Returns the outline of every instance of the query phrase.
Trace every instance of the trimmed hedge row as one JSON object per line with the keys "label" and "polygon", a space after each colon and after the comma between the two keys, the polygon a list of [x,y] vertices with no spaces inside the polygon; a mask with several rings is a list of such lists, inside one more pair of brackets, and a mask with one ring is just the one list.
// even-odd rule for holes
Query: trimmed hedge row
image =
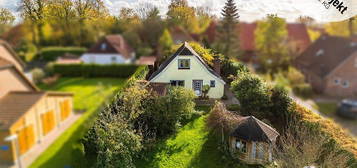
{"label": "trimmed hedge row", "polygon": [[41,58],[46,61],[53,61],[57,59],[58,57],[62,56],[66,53],[75,54],[73,55],[78,55],[78,56],[83,54],[87,50],[86,48],[76,47],[47,47],[42,49],[41,50]]}
{"label": "trimmed hedge row", "polygon": [[89,64],[55,64],[53,68],[55,74],[58,74],[65,77],[113,77],[124,78],[128,78],[133,75],[140,66],[129,64],[120,65],[120,64],[107,65]]}

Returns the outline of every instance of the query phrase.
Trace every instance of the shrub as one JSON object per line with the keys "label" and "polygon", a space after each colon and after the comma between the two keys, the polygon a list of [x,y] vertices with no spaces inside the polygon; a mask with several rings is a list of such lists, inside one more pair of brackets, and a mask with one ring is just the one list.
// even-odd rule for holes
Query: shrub
{"label": "shrub", "polygon": [[224,79],[229,83],[231,83],[233,81],[233,77],[237,76],[238,74],[243,73],[249,72],[248,68],[243,64],[239,62],[234,62],[229,59],[223,59],[221,63],[221,74]]}
{"label": "shrub", "polygon": [[236,80],[232,82],[232,86],[231,88],[233,92],[241,104],[242,109],[242,113],[243,112],[249,115],[253,115],[259,118],[265,118],[267,114],[269,111],[270,100],[269,93],[270,92],[267,85],[257,76],[253,75],[249,73],[241,73],[237,78]]}
{"label": "shrub", "polygon": [[292,86],[303,84],[305,83],[305,76],[299,71],[293,67],[289,67],[288,71],[287,72],[287,78]]}
{"label": "shrub", "polygon": [[45,74],[42,69],[38,68],[36,68],[31,71],[33,81],[35,82],[33,83],[40,83],[45,76]]}
{"label": "shrub", "polygon": [[60,74],[61,76],[68,77],[110,77],[127,78],[134,74],[139,66],[135,65],[121,64],[103,65],[93,64],[55,64],[53,68],[55,74]]}
{"label": "shrub", "polygon": [[313,95],[313,91],[310,84],[299,84],[301,85],[297,85],[293,87],[293,92],[297,95],[302,97],[307,98],[311,97]]}
{"label": "shrub", "polygon": [[68,53],[76,55],[82,55],[85,51],[86,53],[86,48],[76,47],[47,47],[42,49],[41,48],[40,55],[41,53],[41,58],[46,61],[55,61],[58,57],[62,56],[66,53]]}

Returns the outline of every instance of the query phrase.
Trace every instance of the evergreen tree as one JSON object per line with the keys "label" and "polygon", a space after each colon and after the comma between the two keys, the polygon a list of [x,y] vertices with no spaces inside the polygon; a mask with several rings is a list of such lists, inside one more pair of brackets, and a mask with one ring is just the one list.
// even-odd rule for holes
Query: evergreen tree
{"label": "evergreen tree", "polygon": [[234,4],[234,0],[227,0],[227,1],[221,13],[223,17],[222,22],[220,29],[220,38],[218,46],[218,50],[219,50],[224,54],[226,58],[230,58],[237,57],[238,53],[239,44],[238,43],[238,31],[236,31],[237,26],[239,17],[238,10],[235,3]]}

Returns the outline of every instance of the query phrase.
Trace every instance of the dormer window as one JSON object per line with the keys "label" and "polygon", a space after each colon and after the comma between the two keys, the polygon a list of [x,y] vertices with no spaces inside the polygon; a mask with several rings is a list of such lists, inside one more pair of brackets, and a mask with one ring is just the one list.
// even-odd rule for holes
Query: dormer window
{"label": "dormer window", "polygon": [[344,88],[348,88],[349,86],[349,81],[344,81],[342,84],[343,89]]}
{"label": "dormer window", "polygon": [[178,69],[190,69],[190,59],[178,59]]}
{"label": "dormer window", "polygon": [[321,49],[316,52],[316,56],[320,56],[324,54],[324,50],[322,49]]}
{"label": "dormer window", "polygon": [[101,50],[106,50],[107,46],[106,43],[102,43],[101,46]]}
{"label": "dormer window", "polygon": [[351,42],[350,45],[350,47],[356,47],[357,46],[357,42]]}

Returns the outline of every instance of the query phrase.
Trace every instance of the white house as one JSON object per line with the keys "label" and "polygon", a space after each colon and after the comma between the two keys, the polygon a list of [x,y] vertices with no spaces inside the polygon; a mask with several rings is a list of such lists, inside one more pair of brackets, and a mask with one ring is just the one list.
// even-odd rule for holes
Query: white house
{"label": "white house", "polygon": [[81,60],[85,63],[98,64],[124,64],[131,63],[134,61],[135,57],[135,53],[132,48],[128,45],[124,38],[120,35],[107,35],[101,40],[93,46],[85,53],[81,56]]}
{"label": "white house", "polygon": [[189,44],[185,42],[176,52],[174,55],[173,55],[160,65],[159,69],[155,72],[149,77],[149,81],[153,83],[169,83],[174,86],[182,86],[186,88],[194,90],[197,96],[202,96],[202,88],[204,85],[208,85],[211,87],[208,93],[208,97],[217,99],[220,98],[224,95],[224,87],[225,83],[222,79],[219,74],[220,69],[219,60],[215,59],[214,63],[214,67],[215,71],[209,67],[201,57],[193,50]]}

